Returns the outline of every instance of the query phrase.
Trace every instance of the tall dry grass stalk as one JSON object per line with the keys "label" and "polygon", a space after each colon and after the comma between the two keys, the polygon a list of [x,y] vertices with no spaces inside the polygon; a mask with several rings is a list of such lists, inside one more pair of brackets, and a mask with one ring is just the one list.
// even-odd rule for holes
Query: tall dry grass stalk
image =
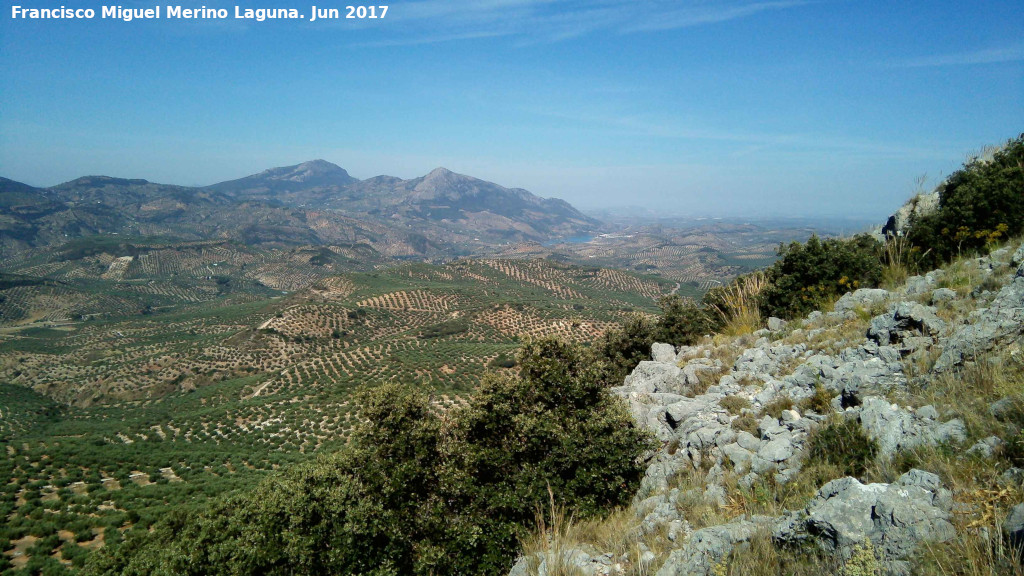
{"label": "tall dry grass stalk", "polygon": [[908,279],[911,266],[911,244],[906,236],[900,235],[890,235],[886,239],[883,249],[882,260],[885,267],[883,271],[883,285],[890,290],[901,285]]}
{"label": "tall dry grass stalk", "polygon": [[721,289],[718,295],[720,301],[712,306],[726,324],[721,333],[734,336],[748,334],[760,328],[763,320],[759,308],[758,298],[763,290],[770,284],[766,275],[763,271],[759,271],[737,279]]}
{"label": "tall dry grass stalk", "polygon": [[549,501],[547,514],[540,505],[535,512],[535,529],[522,539],[522,552],[527,559],[529,574],[538,574],[541,570],[541,564],[544,564],[544,573],[548,576],[583,576],[582,570],[571,562],[572,549],[577,548],[580,539],[573,515],[568,512],[565,506],[556,503],[552,491],[549,485]]}

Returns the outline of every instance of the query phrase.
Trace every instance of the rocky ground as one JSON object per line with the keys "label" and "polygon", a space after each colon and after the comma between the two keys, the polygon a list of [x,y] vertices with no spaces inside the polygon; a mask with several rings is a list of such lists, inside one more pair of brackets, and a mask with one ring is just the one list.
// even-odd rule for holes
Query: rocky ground
{"label": "rocky ground", "polygon": [[[893,290],[863,289],[844,295],[829,312],[817,312],[791,323],[769,318],[768,327],[748,336],[707,338],[697,346],[654,345],[651,360],[641,363],[613,393],[625,399],[636,422],[652,432],[662,447],[649,456],[649,467],[631,507],[594,524],[561,527],[525,553],[510,574],[649,574],[683,576],[764,573],[742,568],[744,555],[782,566],[781,553],[811,573],[879,574],[944,573],[942,555],[986,554],[993,567],[1011,554],[1004,545],[1024,542],[1024,505],[1020,505],[1023,473],[1007,455],[1007,444],[1019,432],[1024,321],[1024,247],[1003,249],[912,278]],[[862,458],[841,435],[873,440]],[[852,476],[848,464],[856,460],[866,465]]]}

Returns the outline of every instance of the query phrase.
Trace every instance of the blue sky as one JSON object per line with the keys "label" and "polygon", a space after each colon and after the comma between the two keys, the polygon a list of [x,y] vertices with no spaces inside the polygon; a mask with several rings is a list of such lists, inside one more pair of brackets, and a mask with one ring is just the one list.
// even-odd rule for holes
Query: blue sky
{"label": "blue sky", "polygon": [[[883,217],[911,194],[920,175],[932,186],[983,145],[1002,142],[1024,131],[1024,23],[1018,2],[886,2],[858,1],[422,0],[391,3],[385,19],[370,21],[111,21],[15,21],[6,2],[0,23],[0,175],[36,185],[51,185],[87,174],[106,174],[179,184],[208,184],[317,157],[336,162],[359,179],[386,173],[410,179],[438,166],[588,207],[635,205],[692,215],[841,215]],[[241,8],[295,7],[308,18],[311,3],[240,1]],[[208,0],[204,6],[233,8],[235,3]],[[153,7],[157,3],[126,1],[124,7]],[[98,3],[66,1],[68,7],[95,7]],[[60,6],[25,0],[24,7]]]}

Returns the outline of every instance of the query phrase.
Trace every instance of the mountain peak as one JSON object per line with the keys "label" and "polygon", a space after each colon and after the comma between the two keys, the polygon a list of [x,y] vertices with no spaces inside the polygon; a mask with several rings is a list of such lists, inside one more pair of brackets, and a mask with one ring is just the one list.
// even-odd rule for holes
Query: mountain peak
{"label": "mountain peak", "polygon": [[273,168],[236,180],[215,184],[209,188],[231,193],[258,191],[267,191],[280,192],[315,187],[344,186],[357,182],[346,170],[337,165],[322,159],[315,159],[291,166]]}
{"label": "mountain peak", "polygon": [[346,170],[335,164],[321,159],[316,159],[293,166],[273,168],[262,172],[255,176],[277,181],[306,182],[328,178],[333,178],[344,180],[343,184],[347,184],[352,178]]}
{"label": "mountain peak", "polygon": [[337,165],[328,161],[321,159],[316,159],[304,162],[294,167],[298,170],[306,170],[320,172],[343,172],[348,173],[344,169]]}

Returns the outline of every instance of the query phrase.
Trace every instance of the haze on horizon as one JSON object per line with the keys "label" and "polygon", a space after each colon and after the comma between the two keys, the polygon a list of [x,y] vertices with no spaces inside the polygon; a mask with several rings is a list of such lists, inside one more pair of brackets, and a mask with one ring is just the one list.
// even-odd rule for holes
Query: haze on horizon
{"label": "haze on horizon", "polygon": [[[332,161],[362,180],[382,173],[412,179],[438,166],[547,197],[559,197],[583,209],[630,205],[689,214],[884,217],[910,196],[922,174],[928,189],[984,145],[998,144],[1024,131],[1024,25],[1017,2],[997,1],[980,6],[947,1],[880,4],[842,0],[687,1],[575,0],[424,0],[391,3],[386,19],[373,21],[15,21],[0,13],[0,176],[46,187],[84,175],[101,174],[185,185],[206,185],[316,158]],[[308,13],[309,3],[252,1],[251,7],[295,7]],[[130,0],[125,7],[151,7],[155,3]],[[233,7],[226,2],[207,1],[206,7]]]}

